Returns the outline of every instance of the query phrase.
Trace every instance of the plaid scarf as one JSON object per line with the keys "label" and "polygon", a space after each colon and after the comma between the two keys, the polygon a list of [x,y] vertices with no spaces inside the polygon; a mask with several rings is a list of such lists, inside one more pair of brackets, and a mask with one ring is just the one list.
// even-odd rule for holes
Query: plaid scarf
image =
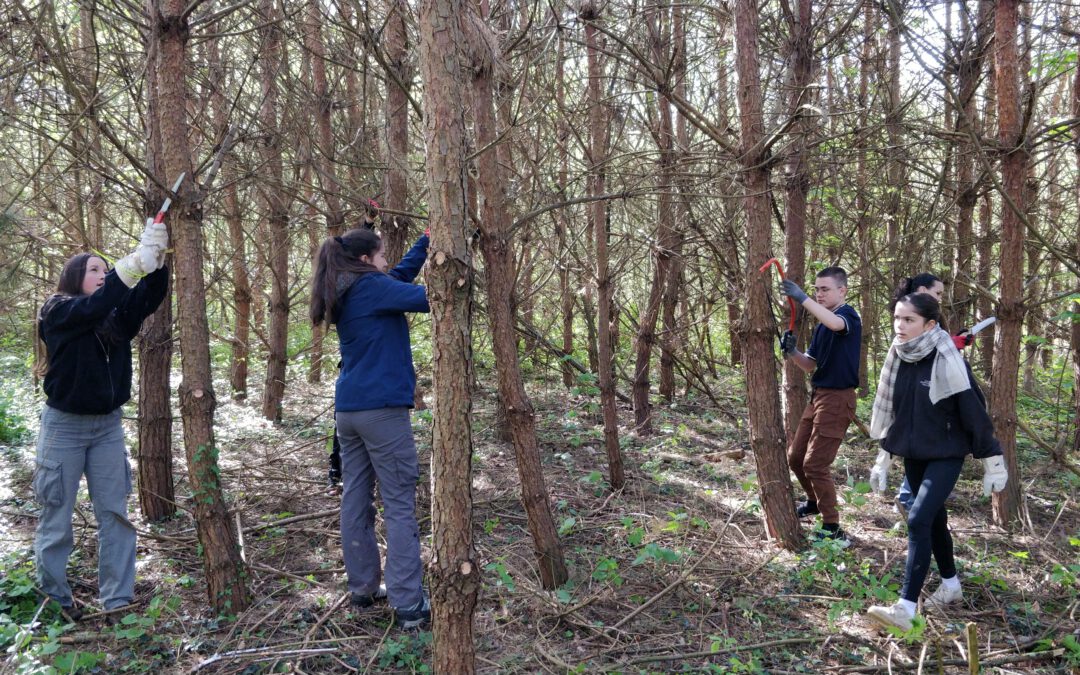
{"label": "plaid scarf", "polygon": [[873,406],[870,433],[871,439],[884,439],[895,418],[893,397],[900,361],[915,363],[922,360],[936,350],[935,359],[932,366],[929,393],[932,404],[971,388],[963,358],[946,331],[938,326],[931,330],[906,342],[901,342],[895,337],[883,364]]}

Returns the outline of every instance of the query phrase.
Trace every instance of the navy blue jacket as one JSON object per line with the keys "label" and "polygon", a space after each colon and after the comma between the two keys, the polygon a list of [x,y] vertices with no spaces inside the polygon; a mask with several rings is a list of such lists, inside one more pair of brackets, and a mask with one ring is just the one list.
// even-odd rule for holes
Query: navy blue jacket
{"label": "navy blue jacket", "polygon": [[131,341],[137,334],[144,319],[154,312],[166,295],[169,277],[167,267],[146,275],[134,288],[129,289],[112,270],[106,275],[104,284],[91,295],[70,296],[53,295],[42,308],[38,331],[48,350],[48,368],[43,383],[48,406],[65,412],[77,414],[108,414],[124,404],[131,398],[132,364]]}
{"label": "navy blue jacket", "polygon": [[339,338],[342,367],[336,385],[335,406],[337,411],[348,412],[378,409],[389,407],[412,407],[414,402],[415,378],[406,312],[429,312],[425,288],[412,283],[426,259],[429,240],[426,234],[418,240],[395,268],[386,274],[373,272],[362,275],[344,292],[338,308],[336,325]]}
{"label": "navy blue jacket", "polygon": [[896,456],[921,460],[963,458],[969,453],[978,459],[1003,454],[1000,445],[993,435],[993,425],[985,407],[985,400],[974,379],[969,365],[965,362],[971,388],[933,404],[930,400],[929,389],[934,353],[916,363],[901,362],[897,374],[893,400],[896,417],[882,442],[883,449]]}
{"label": "navy blue jacket", "polygon": [[845,322],[845,330],[835,332],[819,322],[814,331],[810,345],[804,354],[816,361],[816,368],[811,377],[811,385],[816,388],[844,389],[855,388],[859,383],[858,374],[861,343],[861,319],[856,311],[849,304],[843,304],[833,312]]}

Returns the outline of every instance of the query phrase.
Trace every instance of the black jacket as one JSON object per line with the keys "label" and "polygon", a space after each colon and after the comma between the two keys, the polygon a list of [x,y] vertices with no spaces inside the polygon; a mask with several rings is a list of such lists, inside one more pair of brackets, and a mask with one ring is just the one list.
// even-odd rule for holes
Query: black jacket
{"label": "black jacket", "polygon": [[169,278],[167,268],[146,275],[133,289],[128,289],[113,270],[107,274],[104,285],[91,295],[72,296],[54,295],[42,306],[39,332],[48,349],[48,367],[43,384],[48,406],[66,412],[78,414],[108,414],[130,400],[132,373],[131,340],[136,336],[144,319],[154,312],[165,296]]}
{"label": "black jacket", "polygon": [[882,442],[883,449],[896,456],[922,460],[953,458],[962,458],[970,453],[978,460],[1003,453],[993,434],[993,425],[986,410],[984,397],[975,382],[969,365],[965,362],[971,388],[932,405],[929,394],[930,379],[934,357],[934,353],[916,363],[901,362],[897,374],[893,400],[896,417]]}

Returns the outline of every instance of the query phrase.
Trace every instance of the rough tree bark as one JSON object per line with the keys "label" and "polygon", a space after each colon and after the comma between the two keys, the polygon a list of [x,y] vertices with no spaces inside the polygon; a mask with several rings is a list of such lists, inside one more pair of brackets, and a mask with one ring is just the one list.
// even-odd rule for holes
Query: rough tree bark
{"label": "rough tree bark", "polygon": [[262,80],[262,94],[260,115],[262,162],[260,192],[267,210],[268,252],[267,256],[271,284],[269,328],[267,332],[268,354],[261,409],[264,417],[272,421],[281,421],[286,374],[289,303],[288,279],[289,275],[289,199],[284,185],[281,148],[282,136],[278,119],[278,84],[281,69],[284,64],[281,28],[278,22],[280,11],[273,0],[259,0],[259,10],[263,22],[259,30],[262,48],[259,57]]}
{"label": "rough tree bark", "polygon": [[[408,190],[409,157],[410,151],[408,90],[413,80],[413,71],[409,57],[410,47],[407,28],[407,21],[410,11],[408,4],[405,0],[389,0],[389,11],[383,33],[386,64],[394,76],[387,79],[387,91],[384,107],[384,130],[387,168],[383,182],[383,205],[391,210],[407,211],[409,195]],[[383,238],[389,261],[398,261],[404,253],[411,233],[392,219],[384,219],[382,226]]]}
{"label": "rough tree bark", "polygon": [[[179,393],[188,468],[198,539],[201,547],[210,605],[219,614],[234,614],[246,608],[250,600],[246,587],[247,574],[226,507],[217,460],[218,452],[214,439],[213,422],[216,401],[212,382],[203,259],[202,211],[187,199],[194,184],[187,180],[182,186],[169,214],[175,258],[174,274],[178,304],[182,377]],[[150,0],[147,20],[150,33],[160,36],[160,56],[157,61],[159,109],[163,164],[166,175],[173,176],[193,171],[186,116],[187,43],[190,35],[184,0]]]}
{"label": "rough tree bark", "polygon": [[[594,227],[595,241],[596,282],[598,291],[597,332],[597,368],[603,419],[605,448],[609,466],[609,481],[613,490],[619,490],[624,486],[625,476],[619,439],[615,400],[614,361],[612,334],[612,314],[613,284],[608,263],[608,247],[609,225],[607,217],[607,203],[597,198],[589,206]],[[602,67],[600,61],[601,50],[595,24],[600,19],[600,7],[591,0],[585,0],[578,11],[585,25],[588,71],[589,131],[590,195],[597,196],[604,194],[604,163],[607,151],[606,118],[601,97]]]}
{"label": "rough tree bark", "polygon": [[769,532],[784,548],[800,549],[804,542],[793,505],[793,499],[785,452],[785,437],[781,418],[774,358],[773,324],[764,287],[767,277],[757,272],[761,262],[768,259],[771,248],[769,190],[763,143],[764,139],[763,105],[759,66],[757,12],[754,0],[736,0],[734,10],[739,113],[741,134],[740,161],[742,165],[748,259],[745,268],[746,301],[740,332],[745,358],[745,371],[751,443],[756,462],[760,493]]}
{"label": "rough tree bark", "polygon": [[[141,512],[148,521],[155,522],[172,517],[177,510],[173,477],[172,426],[170,391],[170,368],[172,356],[172,299],[167,295],[165,300],[144,323],[137,342],[139,350],[138,493]],[[162,153],[157,80],[160,63],[160,37],[155,34],[148,34],[146,43],[147,55],[146,84],[147,106],[146,122],[147,150],[146,165],[161,184],[172,185],[165,171]],[[145,210],[147,214],[155,213],[166,195],[153,180],[146,183]],[[172,266],[172,257],[170,253],[166,258],[166,265]]]}
{"label": "rough tree bark", "polygon": [[[956,229],[956,238],[951,275],[953,281],[972,279],[975,246],[974,225],[974,212],[982,182],[976,179],[976,154],[980,151],[976,142],[982,132],[976,94],[982,77],[988,40],[991,34],[989,18],[992,8],[989,0],[982,0],[978,6],[978,14],[973,27],[969,12],[961,12],[962,39],[957,55],[957,129],[962,135],[956,155],[958,215]],[[963,284],[952,283],[953,312],[960,326],[971,325],[973,316],[972,295]]]}
{"label": "rough tree bark", "polygon": [[[322,11],[318,2],[312,1],[307,8],[307,31],[305,35],[305,44],[310,57],[311,78],[316,114],[316,140],[313,159],[325,208],[326,237],[340,235],[343,229],[344,215],[339,193],[340,189],[336,166],[332,121],[333,99],[330,93],[326,73],[326,52],[322,32]],[[324,328],[321,324],[312,327],[312,343],[307,380],[311,384],[322,380]]]}
{"label": "rough tree bark", "polygon": [[[675,398],[675,369],[676,353],[685,351],[686,332],[685,319],[681,324],[676,314],[680,300],[684,300],[685,264],[683,256],[683,243],[688,224],[692,188],[690,184],[690,138],[686,116],[677,110],[673,112],[675,128],[674,177],[677,188],[677,196],[674,205],[670,258],[671,266],[664,292],[661,318],[663,329],[660,339],[661,350],[658,393],[663,400],[669,403]],[[672,8],[672,42],[673,46],[671,71],[675,95],[687,101],[686,77],[687,69],[686,8],[681,4],[675,4]]]}
{"label": "rough tree bark", "polygon": [[[227,162],[222,169],[223,216],[228,229],[230,252],[230,267],[232,280],[233,320],[233,329],[230,341],[230,357],[229,374],[231,397],[238,402],[247,399],[249,349],[252,294],[246,262],[246,243],[237,185],[237,173],[232,162]],[[226,69],[216,40],[207,40],[206,50],[211,88],[210,104],[218,137],[222,137],[229,125],[228,115],[229,106],[224,93]],[[213,26],[210,32],[216,32]]]}
{"label": "rough tree bark", "polygon": [[[1071,303],[1072,318],[1070,333],[1070,349],[1072,354],[1074,379],[1073,395],[1074,405],[1074,434],[1072,446],[1072,452],[1074,456],[1080,454],[1080,298]],[[1080,68],[1075,75],[1072,92],[1071,110],[1074,117],[1080,116]],[[1074,247],[1074,255],[1080,260],[1080,219],[1075,224]],[[1080,209],[1080,175],[1073,187],[1075,191],[1075,203]],[[1076,160],[1080,164],[1080,138],[1078,138],[1075,147]]]}
{"label": "rough tree bark", "polygon": [[1016,456],[1016,433],[1017,425],[1016,402],[1021,332],[1025,311],[1023,297],[1023,250],[1024,228],[1021,216],[1025,211],[1025,179],[1029,153],[1023,138],[1019,84],[1017,37],[1020,0],[1000,0],[996,3],[995,22],[995,79],[997,91],[998,137],[1002,154],[1000,171],[1004,202],[1001,209],[1000,280],[996,314],[998,318],[989,407],[996,435],[1002,446],[1009,472],[1009,480],[1004,490],[993,495],[994,520],[1000,525],[1007,525],[1018,519],[1021,497],[1019,468]]}
{"label": "rough tree bark", "polygon": [[[640,435],[651,435],[650,371],[653,349],[656,343],[656,327],[671,269],[673,237],[674,131],[671,106],[668,97],[658,90],[656,94],[656,118],[650,122],[651,130],[659,152],[657,167],[657,181],[656,244],[652,247],[653,275],[644,309],[640,315],[635,344],[635,365],[632,381],[632,398],[635,417],[635,430]],[[654,63],[668,63],[670,59],[670,22],[668,15],[670,8],[661,3],[651,9],[647,21],[650,49]]]}
{"label": "rough tree bark", "polygon": [[[517,308],[516,271],[510,215],[496,149],[499,136],[493,91],[496,65],[489,45],[497,44],[494,35],[485,38],[478,32],[479,44],[473,44],[473,86],[476,146],[485,149],[476,159],[478,172],[476,179],[482,198],[480,212],[480,246],[485,262],[489,316],[498,382],[499,404],[503,409],[515,451],[523,503],[543,588],[551,590],[566,582],[568,574],[558,534],[549,505],[549,496],[544,479],[535,425],[535,411],[525,390],[520,367],[515,329]],[[481,18],[489,15],[486,0],[481,0],[479,11]],[[478,23],[478,30],[489,30],[486,25]]]}
{"label": "rough tree bark", "polygon": [[427,285],[433,323],[433,372],[436,385],[433,429],[432,498],[433,560],[430,568],[433,609],[435,673],[471,673],[476,671],[473,618],[480,586],[480,571],[472,541],[471,442],[471,397],[470,392],[473,268],[466,230],[466,150],[464,119],[468,88],[464,74],[466,34],[461,22],[472,20],[465,0],[422,0],[419,11],[420,45],[426,156],[425,170],[432,237]]}
{"label": "rough tree bark", "polygon": [[[787,114],[796,120],[791,126],[792,145],[786,169],[785,206],[785,231],[784,250],[786,261],[786,272],[790,278],[801,286],[805,284],[806,274],[805,240],[806,234],[807,200],[810,184],[808,137],[812,132],[816,115],[808,113],[814,69],[812,10],[812,0],[798,0],[793,13],[789,15],[788,38],[788,99]],[[785,425],[787,442],[792,441],[808,399],[804,373],[790,358],[783,361],[783,387],[785,403]],[[800,312],[801,319],[796,326],[798,336],[804,334],[807,324],[804,312]]]}

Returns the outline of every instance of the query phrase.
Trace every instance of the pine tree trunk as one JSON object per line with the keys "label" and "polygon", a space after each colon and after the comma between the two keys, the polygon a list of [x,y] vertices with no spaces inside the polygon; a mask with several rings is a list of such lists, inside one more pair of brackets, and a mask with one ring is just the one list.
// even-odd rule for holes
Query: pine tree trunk
{"label": "pine tree trunk", "polygon": [[[216,402],[212,382],[203,262],[202,212],[187,201],[194,181],[185,181],[169,213],[171,239],[175,252],[175,279],[178,304],[182,374],[179,396],[188,469],[198,540],[201,547],[210,606],[219,614],[233,615],[246,608],[250,600],[245,584],[247,574],[227,510],[217,460],[218,453],[213,434],[213,421]],[[182,172],[190,174],[193,165],[188,140],[186,93],[188,24],[183,14],[186,3],[181,0],[168,0],[162,3],[149,0],[149,35],[160,37],[160,56],[155,65],[158,71],[159,121],[162,137],[162,157],[166,176],[177,176]]]}
{"label": "pine tree trunk", "polygon": [[[1076,299],[1071,306],[1072,317],[1070,332],[1070,350],[1072,355],[1074,379],[1073,393],[1074,411],[1074,434],[1072,446],[1072,456],[1080,455],[1080,299]],[[1071,110],[1073,117],[1080,117],[1080,69],[1078,69],[1075,76],[1072,91]],[[1076,220],[1074,228],[1074,256],[1080,260],[1080,220]],[[1080,210],[1080,176],[1076,176],[1074,186],[1076,207]],[[1077,163],[1080,167],[1080,142],[1074,146]]]}
{"label": "pine tree trunk", "polygon": [[[598,199],[590,203],[596,246],[595,253],[598,309],[597,314],[597,348],[598,386],[600,390],[605,446],[609,467],[609,481],[613,490],[620,490],[626,481],[618,435],[618,424],[615,400],[613,331],[613,283],[610,273],[608,257],[608,244],[609,228],[606,203]],[[588,71],[589,129],[589,160],[591,165],[590,192],[593,196],[603,195],[605,189],[603,167],[607,151],[606,117],[601,98],[602,67],[600,61],[600,48],[597,29],[593,23],[599,19],[599,7],[586,0],[580,10],[581,17],[585,22]]]}
{"label": "pine tree trunk", "polygon": [[288,201],[283,180],[281,144],[282,140],[278,119],[278,81],[283,63],[281,30],[277,22],[280,13],[272,0],[260,0],[259,9],[264,22],[260,30],[262,48],[259,55],[263,83],[260,115],[263,165],[260,191],[267,210],[268,258],[271,287],[269,327],[267,337],[268,354],[261,409],[264,417],[272,421],[281,421],[286,377],[289,301],[289,235],[288,230],[289,220]]}
{"label": "pine tree trunk", "polygon": [[[156,522],[172,517],[176,512],[176,500],[173,477],[172,424],[170,393],[170,374],[172,355],[172,305],[170,296],[165,300],[143,324],[137,343],[139,348],[138,493],[141,512],[147,521]],[[162,183],[172,185],[165,173],[162,154],[157,80],[159,63],[159,40],[153,39],[147,42],[146,90],[147,94],[146,132],[147,138],[147,165]],[[152,180],[147,182],[145,212],[153,213],[166,196]],[[172,267],[172,254],[166,256],[166,264]]]}
{"label": "pine tree trunk", "polygon": [[[473,85],[476,146],[487,149],[476,158],[478,171],[477,182],[483,196],[480,226],[481,231],[480,246],[485,262],[488,301],[487,306],[498,380],[499,406],[504,411],[515,451],[524,507],[536,557],[542,586],[550,591],[566,582],[568,573],[549,503],[550,499],[543,475],[535,425],[535,412],[523,384],[516,344],[516,275],[509,208],[506,199],[495,143],[498,137],[493,96],[492,63],[475,66]],[[473,45],[475,52],[483,45]]]}
{"label": "pine tree trunk", "polygon": [[755,458],[761,498],[769,533],[786,549],[799,549],[804,543],[793,506],[793,497],[785,453],[785,442],[776,381],[773,321],[767,306],[768,299],[764,286],[767,278],[758,272],[759,265],[770,257],[770,211],[767,170],[762,145],[764,137],[763,108],[759,69],[757,13],[754,0],[736,0],[734,10],[736,38],[736,63],[741,134],[740,159],[743,169],[747,251],[745,274],[746,301],[741,333],[745,359],[745,372],[751,443]]}
{"label": "pine tree trunk", "polygon": [[[982,77],[990,26],[988,13],[992,10],[990,2],[984,0],[980,3],[975,27],[966,11],[961,13],[962,31],[962,48],[959,52],[957,87],[957,130],[963,135],[957,151],[957,207],[956,244],[951,273],[953,281],[972,279],[975,251],[974,216],[981,184],[975,177],[976,154],[979,150],[975,141],[982,132],[976,94]],[[972,294],[962,284],[952,283],[952,305],[957,327],[968,326],[974,323]]]}
{"label": "pine tree trunk", "polygon": [[431,572],[434,637],[434,671],[441,673],[471,673],[476,671],[473,618],[480,586],[480,571],[472,540],[472,480],[471,397],[469,387],[471,375],[471,322],[473,269],[466,229],[466,184],[464,110],[468,90],[464,73],[466,36],[461,25],[469,8],[463,0],[422,0],[419,11],[420,41],[420,67],[424,84],[423,95],[426,159],[425,168],[432,239],[427,285],[433,323],[433,371],[435,387],[432,470],[432,497],[433,557]]}
{"label": "pine tree trunk", "polygon": [[[657,172],[658,189],[656,223],[656,243],[652,250],[653,277],[649,285],[649,293],[644,309],[640,315],[635,345],[635,366],[633,375],[632,394],[636,432],[640,435],[651,434],[650,382],[649,377],[653,349],[656,343],[656,326],[671,267],[672,227],[674,215],[672,202],[674,163],[674,132],[671,108],[668,97],[657,91],[656,121],[653,131],[659,153]],[[647,20],[651,52],[654,63],[666,63],[670,61],[669,49],[670,41],[666,6],[653,6]]]}
{"label": "pine tree trunk", "polygon": [[1002,446],[1009,472],[1009,480],[1004,490],[993,495],[994,519],[1000,525],[1009,525],[1018,518],[1021,498],[1021,478],[1016,456],[1016,401],[1021,333],[1025,310],[1023,302],[1023,250],[1024,228],[1021,216],[1026,210],[1025,193],[1025,179],[1029,155],[1022,138],[1017,43],[1017,28],[1019,21],[1019,0],[999,0],[996,5],[995,20],[995,79],[997,90],[998,138],[1003,154],[1000,168],[1004,203],[1001,210],[1000,271],[996,340],[989,405],[996,435]]}
{"label": "pine tree trunk", "polygon": [[[806,283],[805,239],[806,235],[807,202],[810,186],[809,157],[806,137],[812,133],[814,116],[806,112],[812,102],[810,86],[813,80],[812,0],[798,0],[795,14],[791,15],[788,28],[790,52],[786,60],[790,65],[790,71],[787,75],[789,83],[788,115],[796,119],[791,129],[793,139],[787,169],[784,252],[786,259],[786,274],[801,287]],[[783,386],[786,416],[785,425],[787,442],[792,441],[808,399],[804,373],[790,358],[783,361]],[[796,326],[797,334],[801,336],[808,325],[803,312]]]}
{"label": "pine tree trunk", "polygon": [[[390,8],[383,34],[387,65],[393,75],[386,81],[387,92],[384,106],[385,116],[385,140],[387,169],[383,182],[383,205],[392,210],[407,211],[409,197],[408,182],[410,146],[408,93],[413,77],[413,73],[409,53],[407,22],[410,12],[408,4],[403,0],[390,0]],[[382,228],[388,261],[398,261],[404,253],[411,233],[391,218],[383,221]]]}

